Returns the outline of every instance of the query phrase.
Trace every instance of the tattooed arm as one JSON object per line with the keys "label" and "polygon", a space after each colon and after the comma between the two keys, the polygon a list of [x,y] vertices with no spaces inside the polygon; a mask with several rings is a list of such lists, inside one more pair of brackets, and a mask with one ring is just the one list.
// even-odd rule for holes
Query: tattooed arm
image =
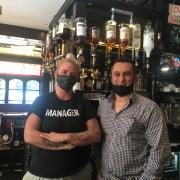
{"label": "tattooed arm", "polygon": [[41,137],[50,141],[58,144],[59,143],[63,143],[64,145],[77,146],[82,146],[89,145],[91,144],[100,142],[101,138],[101,132],[100,127],[97,120],[95,119],[89,119],[86,123],[86,130],[82,132],[76,133],[58,133],[54,132],[48,133],[41,133],[40,135]]}
{"label": "tattooed arm", "polygon": [[73,145],[78,146],[82,146],[91,144],[100,142],[101,138],[101,132],[100,127],[97,120],[95,119],[92,119],[88,120],[86,124],[87,128],[87,130],[83,132],[77,133],[70,133],[69,136],[68,142]]}
{"label": "tattooed arm", "polygon": [[32,113],[31,113],[28,118],[25,125],[24,132],[24,139],[26,143],[45,149],[52,150],[56,150],[71,149],[75,147],[69,144],[64,143],[63,144],[61,140],[61,143],[55,143],[51,142],[46,139],[42,138],[40,135],[42,132],[39,131],[40,127],[40,119],[36,114]]}

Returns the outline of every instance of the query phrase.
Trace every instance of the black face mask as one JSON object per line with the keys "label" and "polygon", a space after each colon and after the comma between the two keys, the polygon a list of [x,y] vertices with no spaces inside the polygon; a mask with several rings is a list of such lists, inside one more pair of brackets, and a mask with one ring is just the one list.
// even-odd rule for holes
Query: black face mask
{"label": "black face mask", "polygon": [[72,90],[72,89],[75,84],[77,79],[75,78],[77,77],[70,76],[58,75],[57,80],[56,80],[58,85],[63,89],[67,91]]}
{"label": "black face mask", "polygon": [[128,86],[122,85],[113,85],[112,83],[112,91],[116,94],[120,96],[125,96],[132,93],[133,89],[133,84]]}

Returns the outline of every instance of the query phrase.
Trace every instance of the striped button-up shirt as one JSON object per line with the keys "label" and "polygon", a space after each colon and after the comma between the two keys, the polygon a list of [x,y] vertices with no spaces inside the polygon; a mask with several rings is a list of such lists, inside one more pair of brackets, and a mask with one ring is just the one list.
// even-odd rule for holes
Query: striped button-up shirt
{"label": "striped button-up shirt", "polygon": [[167,128],[165,119],[164,119],[162,111],[156,103],[140,95],[133,93],[127,104],[117,113],[114,110],[114,104],[113,95],[111,94],[107,99],[100,101],[98,112],[100,119],[104,136],[102,147],[101,176],[101,180],[156,180],[161,179],[162,174],[164,166],[169,164],[170,154],[170,144],[169,144]]}

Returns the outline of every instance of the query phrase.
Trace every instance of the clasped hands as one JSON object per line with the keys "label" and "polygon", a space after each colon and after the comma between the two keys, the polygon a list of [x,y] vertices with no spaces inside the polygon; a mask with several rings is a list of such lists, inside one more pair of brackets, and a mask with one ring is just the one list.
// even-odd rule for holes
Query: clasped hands
{"label": "clasped hands", "polygon": [[55,147],[59,150],[70,150],[74,148],[76,147],[70,143],[69,142],[69,141],[71,137],[71,133],[59,133],[55,132],[45,133],[41,132],[40,135],[41,138],[43,138],[43,143],[48,146]]}

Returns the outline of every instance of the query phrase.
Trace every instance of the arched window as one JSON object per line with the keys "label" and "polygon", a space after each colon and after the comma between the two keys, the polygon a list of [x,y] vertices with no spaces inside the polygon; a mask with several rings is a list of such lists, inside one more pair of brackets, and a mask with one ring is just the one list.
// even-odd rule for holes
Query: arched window
{"label": "arched window", "polygon": [[36,97],[39,96],[39,82],[35,80],[29,80],[26,84],[26,91],[25,100],[25,104],[32,104]]}
{"label": "arched window", "polygon": [[0,78],[0,104],[4,104],[5,102],[5,86],[6,84],[4,79]]}
{"label": "arched window", "polygon": [[8,103],[13,104],[22,104],[23,98],[23,81],[22,81],[18,79],[13,79],[9,81],[9,85],[8,96]]}

